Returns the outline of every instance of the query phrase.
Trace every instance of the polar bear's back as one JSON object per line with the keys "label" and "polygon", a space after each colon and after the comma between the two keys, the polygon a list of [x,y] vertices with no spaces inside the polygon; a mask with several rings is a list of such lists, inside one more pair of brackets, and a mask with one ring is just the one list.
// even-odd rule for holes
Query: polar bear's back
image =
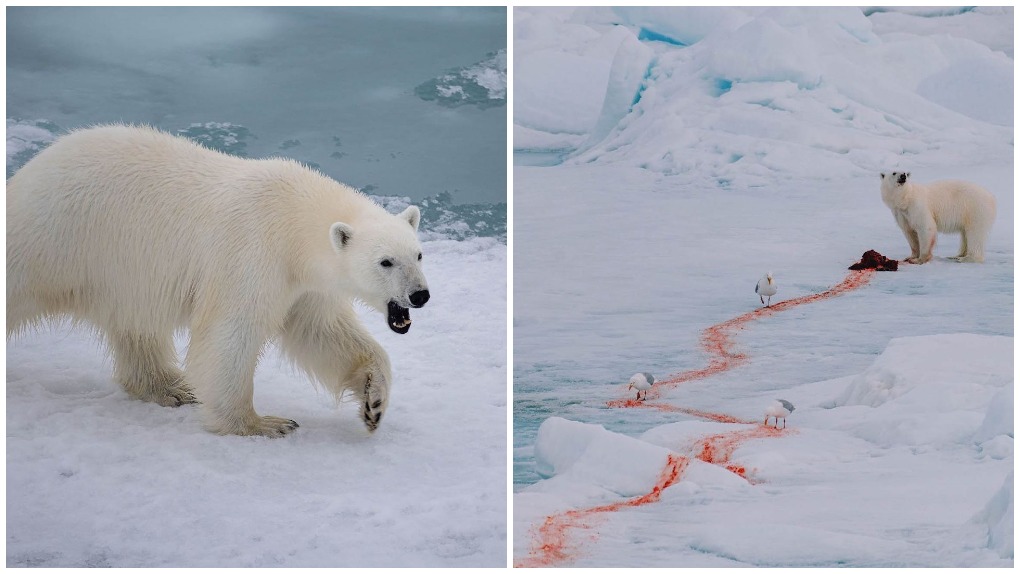
{"label": "polar bear's back", "polygon": [[[75,131],[60,138],[29,161],[8,181],[8,203],[17,208],[29,208],[33,205],[45,204],[46,209],[62,202],[74,202],[81,207],[105,207],[114,203],[119,208],[104,215],[107,220],[123,214],[130,219],[145,218],[145,213],[131,213],[126,208],[136,208],[151,213],[170,201],[178,211],[184,201],[211,202],[215,193],[227,191],[219,182],[235,178],[243,166],[243,160],[204,148],[188,140],[145,127],[111,125]],[[196,211],[212,206],[195,205]]]}
{"label": "polar bear's back", "polygon": [[980,227],[990,226],[995,216],[996,202],[993,194],[977,184],[956,179],[934,181],[923,185],[939,231],[954,232],[976,224]]}
{"label": "polar bear's back", "polygon": [[[151,128],[114,125],[74,132],[62,137],[27,163],[7,183],[7,241],[8,301],[21,290],[52,301],[50,312],[89,313],[88,319],[103,323],[111,316],[135,326],[147,320],[160,325],[179,324],[192,303],[193,292],[210,293],[226,273],[242,284],[257,286],[237,277],[244,273],[261,279],[288,274],[288,270],[268,266],[289,264],[288,258],[278,256],[291,248],[280,235],[289,231],[305,210],[336,211],[338,202],[356,201],[355,194],[333,193],[342,186],[289,160],[251,160],[233,157]],[[244,269],[254,261],[264,262],[265,267]],[[342,198],[323,206],[322,198]],[[320,233],[326,238],[328,223]]]}
{"label": "polar bear's back", "polygon": [[138,326],[143,316],[157,329],[177,322],[187,303],[188,294],[205,270],[214,266],[211,255],[216,248],[215,226],[232,192],[218,182],[235,170],[235,159],[152,129],[123,126],[106,126],[69,133],[35,156],[7,182],[7,244],[8,304],[22,292],[33,293],[35,298],[45,302],[46,312],[68,313],[106,325],[111,317],[120,317],[124,324],[110,327]]}

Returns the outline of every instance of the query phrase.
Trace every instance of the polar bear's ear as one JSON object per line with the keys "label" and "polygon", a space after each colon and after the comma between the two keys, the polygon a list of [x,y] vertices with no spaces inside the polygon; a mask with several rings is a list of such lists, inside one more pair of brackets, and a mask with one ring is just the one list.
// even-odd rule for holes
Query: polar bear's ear
{"label": "polar bear's ear", "polygon": [[418,207],[411,205],[397,216],[407,221],[412,227],[417,232],[420,220],[420,211]]}
{"label": "polar bear's ear", "polygon": [[350,240],[353,234],[353,228],[348,224],[341,222],[335,222],[330,229],[330,236],[331,242],[334,248],[338,253],[342,251]]}
{"label": "polar bear's ear", "polygon": [[881,173],[880,176],[881,174],[881,179],[883,179],[883,181],[886,175],[885,173]]}

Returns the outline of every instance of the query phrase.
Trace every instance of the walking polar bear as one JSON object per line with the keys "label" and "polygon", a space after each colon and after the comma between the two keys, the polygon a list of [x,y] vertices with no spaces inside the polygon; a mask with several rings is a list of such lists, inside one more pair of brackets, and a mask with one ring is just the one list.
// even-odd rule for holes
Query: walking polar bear
{"label": "walking polar bear", "polygon": [[994,196],[983,188],[972,183],[956,180],[941,180],[926,184],[915,183],[908,180],[910,173],[894,172],[890,174],[881,173],[881,192],[883,201],[892,211],[897,223],[906,237],[911,249],[911,254],[905,262],[922,264],[931,260],[937,233],[961,233],[961,248],[955,258],[962,261],[984,262],[984,246],[995,218],[996,204]]}
{"label": "walking polar bear", "polygon": [[[359,401],[363,423],[374,432],[387,406],[391,377],[388,354],[360,323],[352,306],[356,299],[387,315],[390,330],[403,334],[411,327],[408,309],[422,307],[429,298],[417,233],[421,213],[414,205],[393,216],[359,192],[288,159],[251,160],[233,157],[151,128],[114,125],[77,131],[62,137],[19,170],[7,183],[7,337],[60,314],[95,326],[114,356],[114,377],[132,397],[168,406],[200,402],[206,429],[222,434],[283,436],[299,426],[292,419],[257,415],[253,406],[253,374],[268,340],[278,340],[284,353],[339,400],[349,390]],[[178,367],[172,334],[188,326],[192,336],[182,371]]]}

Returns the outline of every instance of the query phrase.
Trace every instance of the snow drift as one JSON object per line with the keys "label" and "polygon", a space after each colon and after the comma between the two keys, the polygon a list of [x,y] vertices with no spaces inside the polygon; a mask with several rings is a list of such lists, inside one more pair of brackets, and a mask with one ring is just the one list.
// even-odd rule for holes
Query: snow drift
{"label": "snow drift", "polygon": [[[564,164],[607,163],[636,166],[669,175],[712,176],[722,186],[759,186],[781,182],[789,165],[796,163],[801,175],[827,179],[849,162],[852,174],[872,173],[902,164],[987,160],[989,142],[1012,143],[1013,62],[1010,55],[966,37],[936,33],[907,34],[879,25],[857,8],[822,9],[758,8],[713,10],[693,8],[580,8],[573,10],[515,9],[517,71],[514,116],[514,148],[519,151],[569,151]],[[1002,19],[1011,17],[1011,8],[980,8],[969,14],[972,25],[994,37]]]}

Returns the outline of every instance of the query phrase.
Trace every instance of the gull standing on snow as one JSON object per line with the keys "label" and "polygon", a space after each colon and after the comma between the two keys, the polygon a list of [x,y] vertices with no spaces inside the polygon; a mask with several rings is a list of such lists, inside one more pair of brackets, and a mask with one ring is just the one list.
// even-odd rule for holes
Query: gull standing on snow
{"label": "gull standing on snow", "polygon": [[630,379],[628,389],[637,389],[637,400],[645,400],[647,394],[647,390],[651,388],[655,381],[654,377],[648,373],[641,372],[633,375]]}
{"label": "gull standing on snow", "polygon": [[784,422],[784,429],[786,426],[786,417],[796,409],[793,404],[783,399],[773,401],[766,409],[765,414],[766,412],[765,426],[768,426],[768,421],[770,417],[775,417],[776,421],[776,428],[778,428],[778,421],[781,417]]}
{"label": "gull standing on snow", "polygon": [[[771,271],[759,280],[754,291],[759,295],[763,305],[770,306],[771,296],[775,295],[777,291],[777,287]],[[768,304],[766,304],[765,297],[769,298]]]}

